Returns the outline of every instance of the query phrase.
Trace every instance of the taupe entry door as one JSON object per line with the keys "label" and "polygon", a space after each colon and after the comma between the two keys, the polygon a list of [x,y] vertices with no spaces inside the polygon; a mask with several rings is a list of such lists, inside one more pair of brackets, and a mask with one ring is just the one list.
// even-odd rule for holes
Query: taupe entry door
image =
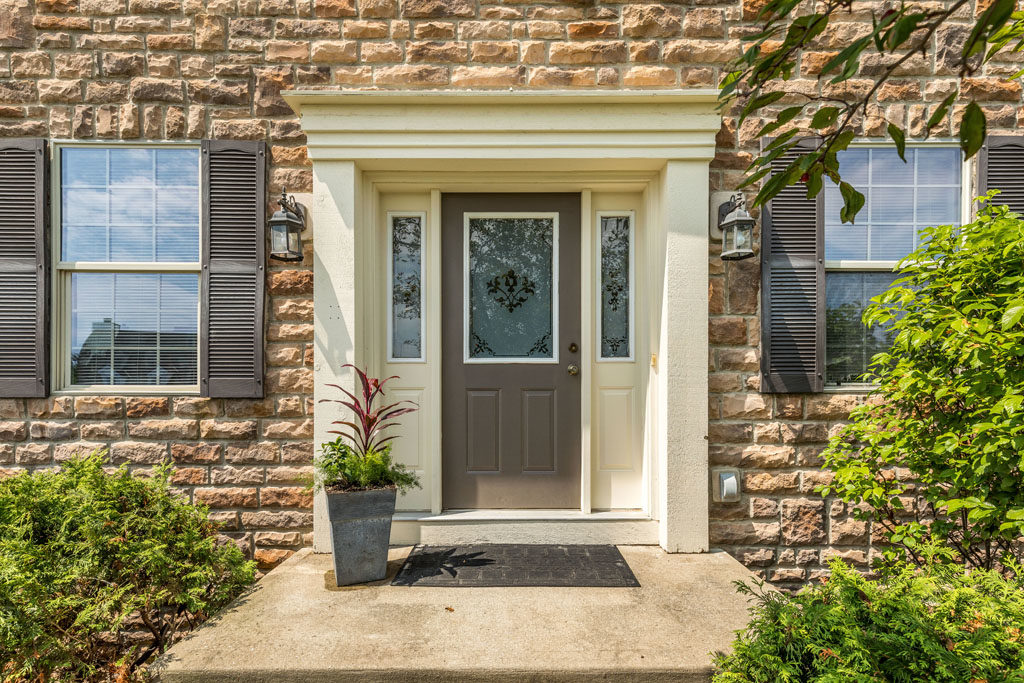
{"label": "taupe entry door", "polygon": [[577,508],[580,504],[580,194],[447,194],[442,198],[442,384],[443,507],[447,508]]}

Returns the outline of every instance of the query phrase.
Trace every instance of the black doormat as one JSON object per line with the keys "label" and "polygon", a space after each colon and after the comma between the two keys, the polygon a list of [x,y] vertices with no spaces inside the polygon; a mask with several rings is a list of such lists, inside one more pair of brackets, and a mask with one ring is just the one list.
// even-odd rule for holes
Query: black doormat
{"label": "black doormat", "polygon": [[397,586],[464,587],[640,587],[639,583],[618,549],[612,545],[479,544],[454,546],[415,546],[391,584]]}

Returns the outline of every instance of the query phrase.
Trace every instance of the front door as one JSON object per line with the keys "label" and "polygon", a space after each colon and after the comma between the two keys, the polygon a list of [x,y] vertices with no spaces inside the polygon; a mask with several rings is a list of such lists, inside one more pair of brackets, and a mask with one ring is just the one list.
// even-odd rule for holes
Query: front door
{"label": "front door", "polygon": [[442,200],[442,438],[443,504],[445,508],[578,508],[580,504],[581,432],[580,345],[580,194],[446,194]]}

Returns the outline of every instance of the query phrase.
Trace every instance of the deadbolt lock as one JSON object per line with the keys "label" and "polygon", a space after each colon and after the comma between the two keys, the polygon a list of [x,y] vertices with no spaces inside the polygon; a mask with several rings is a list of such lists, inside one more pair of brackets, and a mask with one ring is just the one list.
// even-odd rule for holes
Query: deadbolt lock
{"label": "deadbolt lock", "polygon": [[574,342],[569,344],[568,349],[569,353],[574,353],[578,352],[579,348],[578,344]]}
{"label": "deadbolt lock", "polygon": [[567,366],[567,371],[570,376],[575,376],[579,374],[579,366],[576,364],[571,364]]}

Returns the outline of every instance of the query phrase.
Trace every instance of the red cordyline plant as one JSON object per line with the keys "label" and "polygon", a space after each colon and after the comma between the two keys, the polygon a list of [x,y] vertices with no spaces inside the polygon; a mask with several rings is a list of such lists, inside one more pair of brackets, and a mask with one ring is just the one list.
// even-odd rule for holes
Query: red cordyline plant
{"label": "red cordyline plant", "polygon": [[375,408],[374,403],[384,395],[384,387],[387,382],[398,377],[393,376],[382,379],[369,377],[366,372],[352,364],[347,364],[341,367],[352,368],[358,377],[361,390],[359,396],[336,384],[326,385],[341,391],[347,399],[322,399],[321,402],[331,402],[340,404],[351,410],[353,416],[352,420],[334,420],[332,424],[347,427],[348,430],[330,430],[330,434],[337,434],[351,442],[353,451],[360,457],[364,457],[369,453],[377,452],[397,435],[383,436],[385,430],[398,424],[394,419],[419,409],[415,403],[405,400],[380,406]]}

